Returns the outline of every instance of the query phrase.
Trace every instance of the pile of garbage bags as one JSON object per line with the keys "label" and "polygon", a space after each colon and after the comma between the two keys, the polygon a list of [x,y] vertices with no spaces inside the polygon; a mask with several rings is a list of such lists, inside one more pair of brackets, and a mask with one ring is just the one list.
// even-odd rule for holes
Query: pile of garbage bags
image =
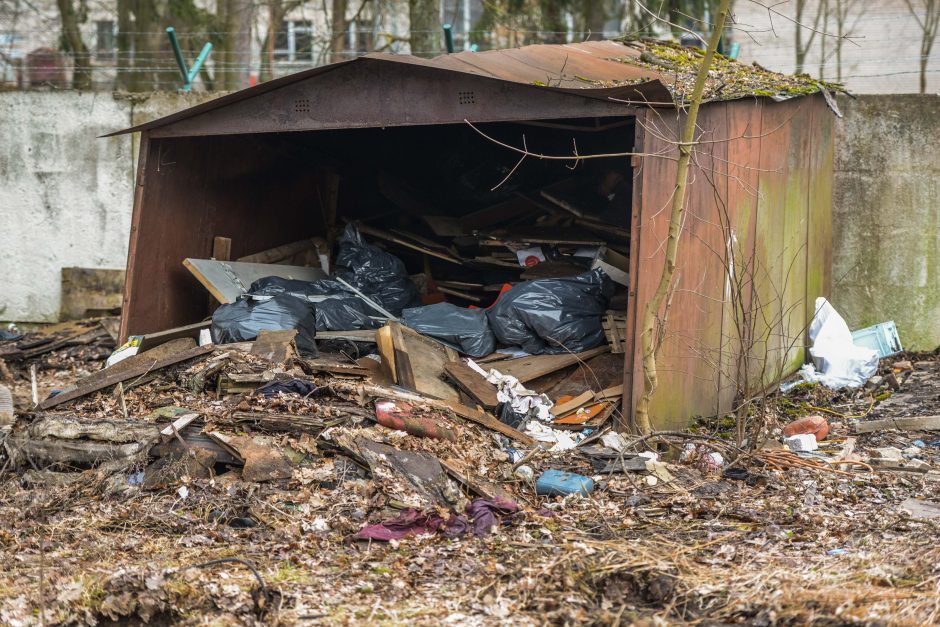
{"label": "pile of garbage bags", "polygon": [[212,339],[217,343],[255,340],[260,330],[297,328],[297,349],[306,354],[316,354],[315,331],[342,331],[380,328],[385,318],[379,308],[401,319],[402,323],[420,333],[437,339],[472,357],[481,357],[494,352],[497,343],[517,347],[530,354],[581,352],[606,342],[600,316],[607,308],[615,286],[602,269],[598,269],[573,277],[543,279],[522,283],[505,292],[489,310],[462,308],[448,303],[420,306],[420,295],[399,258],[364,241],[354,224],[349,224],[339,241],[333,277],[312,281],[267,277],[254,281],[242,301],[219,307],[213,316]]}

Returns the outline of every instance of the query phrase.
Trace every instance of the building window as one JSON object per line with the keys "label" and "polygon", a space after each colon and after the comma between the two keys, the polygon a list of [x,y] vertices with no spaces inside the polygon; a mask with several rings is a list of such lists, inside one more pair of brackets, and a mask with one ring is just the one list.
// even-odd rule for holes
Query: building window
{"label": "building window", "polygon": [[373,50],[373,34],[374,24],[371,19],[364,19],[360,18],[349,23],[344,40],[345,50],[349,52],[360,53],[365,53]]}
{"label": "building window", "polygon": [[312,23],[308,21],[287,21],[275,35],[274,58],[281,61],[311,61],[313,52],[313,34]]}
{"label": "building window", "polygon": [[96,22],[96,46],[95,51],[96,59],[100,61],[112,61],[116,58],[115,31],[115,23],[110,20],[101,20]]}

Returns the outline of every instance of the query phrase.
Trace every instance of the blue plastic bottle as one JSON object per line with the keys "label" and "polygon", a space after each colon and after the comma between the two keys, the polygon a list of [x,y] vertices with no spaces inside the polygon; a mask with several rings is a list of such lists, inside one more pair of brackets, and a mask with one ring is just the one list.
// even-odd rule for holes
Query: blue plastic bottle
{"label": "blue plastic bottle", "polygon": [[577,493],[587,496],[593,491],[594,483],[592,478],[572,473],[549,469],[540,476],[536,482],[536,494],[543,496],[567,495]]}

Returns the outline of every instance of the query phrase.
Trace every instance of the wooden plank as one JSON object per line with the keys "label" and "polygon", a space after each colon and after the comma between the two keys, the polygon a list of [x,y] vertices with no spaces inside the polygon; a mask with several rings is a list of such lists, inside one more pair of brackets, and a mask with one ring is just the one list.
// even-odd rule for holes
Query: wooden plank
{"label": "wooden plank", "polygon": [[390,329],[396,373],[399,385],[436,399],[457,400],[458,395],[455,389],[442,380],[445,364],[451,362],[445,346],[395,322],[389,322],[386,326]]}
{"label": "wooden plank", "polygon": [[116,373],[84,386],[80,386],[73,390],[61,393],[38,404],[37,409],[44,410],[90,394],[125,381],[142,376],[148,373],[188,360],[204,356],[214,351],[216,347],[211,345],[201,346],[158,360],[149,360],[124,371]]}
{"label": "wooden plank", "polygon": [[522,444],[529,446],[535,444],[535,440],[531,437],[499,421],[495,416],[478,409],[474,409],[455,401],[445,401],[442,403],[460,417],[469,420],[498,432]]}
{"label": "wooden plank", "polygon": [[509,374],[515,377],[522,383],[536,379],[566,367],[580,363],[598,355],[610,352],[610,346],[603,345],[578,354],[567,353],[555,355],[537,355],[520,358],[490,362],[489,367],[495,369],[504,374]]}
{"label": "wooden plank", "polygon": [[231,259],[232,238],[217,236],[213,238],[212,258],[219,261],[230,261]]}
{"label": "wooden plank", "polygon": [[87,386],[93,383],[113,376],[118,373],[135,368],[143,364],[152,364],[160,360],[190,349],[196,346],[195,341],[190,338],[178,338],[124,359],[107,368],[97,371],[77,381],[76,386],[81,387]]}
{"label": "wooden plank", "polygon": [[463,360],[450,362],[444,365],[444,373],[451,380],[464,392],[482,406],[486,408],[495,408],[498,403],[496,396],[496,387],[487,381],[467,365]]}
{"label": "wooden plank", "polygon": [[212,323],[211,318],[200,322],[163,331],[144,335],[139,345],[139,353],[150,350],[155,347],[173,340],[181,338],[192,338],[198,342],[199,336],[201,330],[211,328]]}
{"label": "wooden plank", "polygon": [[470,468],[467,468],[465,463],[455,457],[448,459],[439,459],[440,464],[451,477],[466,487],[472,492],[484,498],[493,499],[498,496],[512,500],[513,496],[497,484],[482,478]]}
{"label": "wooden plank", "polygon": [[363,330],[331,331],[316,331],[316,340],[345,340],[355,342],[361,342],[376,343],[375,331],[370,329]]}
{"label": "wooden plank", "polygon": [[560,417],[576,410],[593,400],[594,400],[595,396],[593,391],[588,390],[579,395],[564,402],[555,405],[552,409],[553,415]]}
{"label": "wooden plank", "polygon": [[422,253],[459,265],[463,265],[463,261],[453,256],[438,249],[429,247],[404,238],[400,236],[363,224],[357,224],[359,231],[364,234],[379,238]]}
{"label": "wooden plank", "polygon": [[375,338],[378,352],[382,359],[382,365],[388,379],[394,384],[398,384],[397,367],[395,360],[395,355],[390,326],[384,326],[375,332]]}
{"label": "wooden plank", "polygon": [[261,330],[253,344],[250,354],[261,357],[273,363],[283,364],[296,353],[294,349],[294,339],[298,332],[295,328],[284,330]]}
{"label": "wooden plank", "polygon": [[173,437],[175,433],[178,433],[198,418],[201,415],[198,413],[188,413],[179,416],[169,425],[159,432],[163,438]]}
{"label": "wooden plank", "polygon": [[623,396],[624,387],[622,383],[605,389],[595,395],[596,400],[614,399],[618,399]]}
{"label": "wooden plank", "polygon": [[120,310],[123,302],[123,289],[125,281],[125,270],[73,267],[61,268],[60,320],[77,320]]}
{"label": "wooden plank", "polygon": [[255,253],[239,258],[237,262],[268,264],[274,264],[288,259],[297,254],[316,248],[315,238],[309,238],[282,245],[266,250]]}
{"label": "wooden plank", "polygon": [[309,267],[208,260],[187,258],[182,263],[208,291],[222,304],[234,303],[241,295],[245,293],[253,282],[264,277],[274,276],[286,279],[309,281],[326,278],[326,274],[318,268]]}
{"label": "wooden plank", "polygon": [[853,430],[857,433],[867,433],[884,430],[895,429],[905,431],[923,431],[940,430],[940,415],[934,415],[930,416],[902,417],[892,419],[876,420],[858,422]]}
{"label": "wooden plank", "polygon": [[396,366],[397,377],[399,384],[407,389],[418,391],[417,384],[413,370],[409,353],[408,348],[405,343],[401,325],[391,321],[388,325],[390,331],[394,353],[394,359]]}

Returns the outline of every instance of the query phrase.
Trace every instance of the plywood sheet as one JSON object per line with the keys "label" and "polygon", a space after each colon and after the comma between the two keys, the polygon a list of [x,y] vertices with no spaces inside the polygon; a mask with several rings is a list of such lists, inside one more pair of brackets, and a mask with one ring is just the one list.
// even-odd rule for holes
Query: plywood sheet
{"label": "plywood sheet", "polygon": [[320,268],[252,263],[187,258],[182,263],[210,293],[222,304],[234,303],[245,293],[253,282],[261,278],[273,276],[288,279],[311,281],[328,277]]}

